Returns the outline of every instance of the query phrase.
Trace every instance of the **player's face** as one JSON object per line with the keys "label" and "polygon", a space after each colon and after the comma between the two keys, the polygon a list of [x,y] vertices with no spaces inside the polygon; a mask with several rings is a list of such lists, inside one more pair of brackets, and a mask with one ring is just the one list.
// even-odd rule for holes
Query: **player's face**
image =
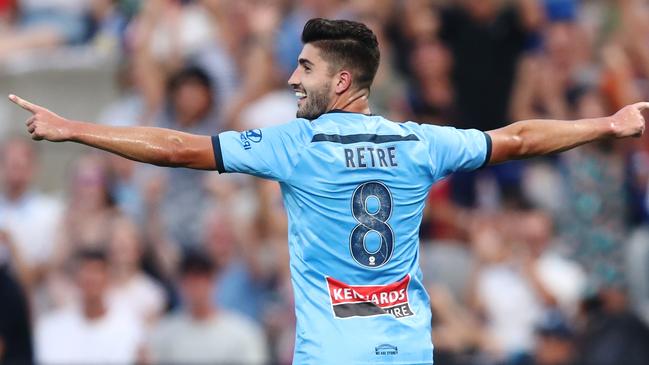
{"label": "player's face", "polygon": [[330,65],[320,57],[320,52],[317,48],[310,44],[306,44],[303,49],[298,59],[298,66],[289,79],[288,82],[294,90],[298,100],[297,118],[315,119],[327,112],[331,104],[332,99],[335,94],[332,86],[334,80],[334,76],[331,71]]}

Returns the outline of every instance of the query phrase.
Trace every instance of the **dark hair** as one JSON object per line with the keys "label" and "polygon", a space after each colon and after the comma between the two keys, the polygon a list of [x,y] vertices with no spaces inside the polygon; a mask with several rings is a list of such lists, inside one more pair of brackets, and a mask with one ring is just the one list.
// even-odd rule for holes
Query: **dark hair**
{"label": "dark hair", "polygon": [[89,261],[98,262],[96,261],[106,264],[108,263],[108,256],[105,250],[100,248],[81,248],[76,252],[74,256],[76,260],[75,260],[78,264]]}
{"label": "dark hair", "polygon": [[190,65],[178,71],[170,76],[167,83],[167,91],[169,96],[173,95],[177,91],[179,87],[185,83],[190,82],[196,82],[211,91],[212,87],[212,81],[210,77],[204,69],[200,67],[196,66]]}
{"label": "dark hair", "polygon": [[346,20],[331,20],[319,18],[309,19],[305,25],[302,34],[302,43],[311,44],[320,49],[322,58],[337,68],[348,68],[352,73],[356,85],[359,89],[370,88],[379,66],[380,54],[375,34],[364,23]]}
{"label": "dark hair", "polygon": [[191,249],[184,254],[180,264],[180,271],[181,275],[194,274],[201,274],[210,275],[216,272],[217,267],[214,261],[210,258],[209,254],[201,250]]}

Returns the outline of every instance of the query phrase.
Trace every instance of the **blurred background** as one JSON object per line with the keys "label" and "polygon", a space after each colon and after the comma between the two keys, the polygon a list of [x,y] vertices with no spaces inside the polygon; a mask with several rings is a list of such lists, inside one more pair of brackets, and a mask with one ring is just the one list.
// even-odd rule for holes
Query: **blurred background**
{"label": "blurred background", "polygon": [[[517,120],[537,118],[570,119],[610,115],[625,104],[649,99],[649,2],[641,0],[193,0],[0,0],[0,94],[15,93],[70,118],[114,125],[150,125],[204,134],[263,127],[288,121],[295,117],[296,101],[285,82],[296,65],[303,23],[311,17],[345,18],[365,22],[378,35],[383,59],[372,90],[371,110],[392,119],[491,130]],[[292,357],[295,323],[288,265],[286,220],[278,184],[244,176],[146,166],[80,146],[31,143],[23,130],[26,113],[4,101],[0,104],[0,363],[141,363],[290,364]],[[436,365],[545,364],[649,364],[649,142],[647,138],[600,142],[555,156],[505,164],[444,179],[433,187],[421,229],[421,266],[431,296]]]}

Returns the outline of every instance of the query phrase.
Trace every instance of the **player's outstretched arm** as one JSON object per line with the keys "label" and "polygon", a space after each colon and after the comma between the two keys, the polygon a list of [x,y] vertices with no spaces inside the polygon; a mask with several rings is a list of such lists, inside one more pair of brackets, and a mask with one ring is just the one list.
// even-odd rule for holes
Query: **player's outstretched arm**
{"label": "player's outstretched arm", "polygon": [[9,95],[10,100],[32,114],[26,122],[27,129],[33,140],[45,140],[55,142],[71,141],[83,144],[117,154],[132,160],[163,166],[178,167],[185,167],[197,169],[215,169],[216,165],[210,136],[203,136],[190,134],[168,129],[149,127],[115,127],[83,122],[68,120],[42,107],[29,102],[14,95]]}
{"label": "player's outstretched arm", "polygon": [[645,120],[642,114],[642,110],[649,110],[649,102],[641,102],[624,107],[612,116],[607,117],[569,121],[557,120],[530,120],[520,121],[499,129],[488,131],[492,141],[492,151],[489,163],[493,164],[516,159],[520,159],[564,151],[592,141],[608,138],[622,138],[640,136],[644,132]]}

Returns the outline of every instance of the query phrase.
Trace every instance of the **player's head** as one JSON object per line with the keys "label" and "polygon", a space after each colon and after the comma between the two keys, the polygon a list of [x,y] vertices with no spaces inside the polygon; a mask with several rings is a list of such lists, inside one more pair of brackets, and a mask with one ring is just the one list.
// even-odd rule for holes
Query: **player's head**
{"label": "player's head", "polygon": [[305,25],[302,35],[303,48],[298,59],[298,66],[288,81],[299,97],[297,117],[315,119],[330,109],[341,96],[351,96],[355,93],[364,91],[368,92],[378,68],[380,56],[377,39],[373,32],[362,23],[345,20],[330,20],[318,18],[309,20]]}

